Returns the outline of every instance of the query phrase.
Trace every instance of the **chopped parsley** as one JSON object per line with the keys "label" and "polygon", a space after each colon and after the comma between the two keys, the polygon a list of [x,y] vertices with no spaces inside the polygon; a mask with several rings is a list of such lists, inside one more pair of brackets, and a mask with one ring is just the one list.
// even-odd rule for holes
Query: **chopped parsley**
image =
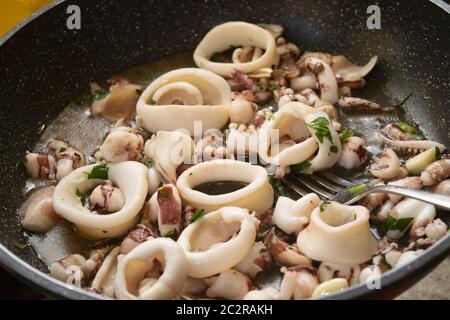
{"label": "chopped parsley", "polygon": [[348,188],[347,191],[351,193],[352,195],[356,195],[361,193],[368,189],[367,185],[363,184],[359,184],[361,185],[356,185]]}
{"label": "chopped parsley", "polygon": [[83,192],[81,191],[77,188],[75,192],[76,196],[79,197],[82,204],[84,207],[86,204],[86,202],[89,198],[93,190],[93,189],[86,192]]}
{"label": "chopped parsley", "polygon": [[267,116],[266,114],[266,119],[270,121],[271,121],[275,119],[273,114],[268,114]]}
{"label": "chopped parsley", "polygon": [[102,164],[96,165],[93,168],[90,173],[85,172],[86,175],[87,173],[88,179],[101,179],[105,180],[108,179],[108,172],[109,168],[108,168],[107,164],[103,163]]}
{"label": "chopped parsley", "polygon": [[333,143],[331,133],[329,129],[329,122],[327,118],[323,117],[319,117],[314,120],[308,123],[307,126],[311,128],[315,131],[315,134],[320,143],[323,143],[324,139],[325,138],[326,138],[331,142]]}
{"label": "chopped parsley", "polygon": [[272,85],[271,89],[272,91],[276,91],[280,89],[280,85],[279,84],[276,84]]}
{"label": "chopped parsley", "polygon": [[268,251],[268,249],[266,248],[261,248],[259,252],[261,254],[262,254]]}
{"label": "chopped parsley", "polygon": [[322,201],[319,207],[320,211],[321,212],[325,211],[327,207],[327,206],[331,203],[327,201],[323,201],[323,203]]}
{"label": "chopped parsley", "polygon": [[205,213],[205,210],[203,209],[199,209],[201,210],[196,210],[194,214],[192,216],[189,222],[189,224],[193,223],[200,219],[204,217]]}
{"label": "chopped parsley", "polygon": [[174,229],[170,231],[169,231],[162,236],[168,238],[172,238],[176,237],[177,233],[177,231],[178,230]]}
{"label": "chopped parsley", "polygon": [[344,143],[348,138],[352,136],[352,132],[346,129],[345,131],[341,133],[339,137],[342,143]]}
{"label": "chopped parsley", "polygon": [[437,147],[435,147],[435,158],[436,160],[440,160],[441,158],[441,153],[439,148]]}
{"label": "chopped parsley", "polygon": [[169,196],[167,192],[164,188],[165,187],[163,187],[159,189],[158,192],[163,198],[167,200],[168,198],[169,200]]}
{"label": "chopped parsley", "polygon": [[385,233],[389,231],[398,230],[402,232],[409,226],[413,219],[414,218],[403,218],[397,219],[393,217],[389,214],[386,219],[382,221],[379,225],[380,230]]}
{"label": "chopped parsley", "polygon": [[152,168],[153,165],[151,161],[150,160],[146,160],[146,162],[145,160],[143,164],[149,169]]}
{"label": "chopped parsley", "polygon": [[332,144],[334,145],[330,146],[330,152],[334,153],[338,153],[338,149],[336,145]]}
{"label": "chopped parsley", "polygon": [[19,250],[24,250],[28,245],[29,244],[24,244],[16,242],[14,245],[16,249],[17,248]]}
{"label": "chopped parsley", "polygon": [[96,101],[104,99],[109,93],[109,92],[103,89],[97,89],[99,90],[95,90],[92,94],[92,101]]}
{"label": "chopped parsley", "polygon": [[59,151],[59,152],[63,152],[67,150],[66,147],[61,147]]}
{"label": "chopped parsley", "polygon": [[415,242],[412,247],[412,250],[416,251],[420,249],[420,245],[416,242]]}
{"label": "chopped parsley", "polygon": [[277,198],[280,196],[287,196],[287,192],[284,185],[283,184],[280,179],[276,178],[277,177],[273,174],[272,174],[268,176],[268,179],[270,183],[275,191],[276,195],[274,196]]}
{"label": "chopped parsley", "polygon": [[153,99],[152,98],[149,104],[151,105],[155,105],[158,103]]}
{"label": "chopped parsley", "polygon": [[311,166],[311,162],[307,161],[305,161],[292,165],[291,164],[291,168],[296,172],[299,173],[307,169]]}

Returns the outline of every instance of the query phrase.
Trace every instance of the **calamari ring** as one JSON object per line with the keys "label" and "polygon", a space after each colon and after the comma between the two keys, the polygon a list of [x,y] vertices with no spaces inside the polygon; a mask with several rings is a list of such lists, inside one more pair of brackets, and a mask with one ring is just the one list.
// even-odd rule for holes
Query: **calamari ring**
{"label": "calamari ring", "polygon": [[189,225],[180,235],[178,242],[183,249],[186,257],[188,266],[187,268],[188,276],[195,278],[202,278],[209,277],[231,268],[236,265],[245,258],[252,248],[256,235],[256,229],[254,219],[246,209],[235,207],[224,207],[208,214],[196,222]]}
{"label": "calamari ring", "polygon": [[[212,29],[208,32],[199,44],[194,52],[193,59],[198,67],[211,71],[219,75],[227,77],[231,77],[235,70],[239,70],[245,73],[250,73],[260,69],[270,67],[278,64],[278,56],[276,50],[276,44],[273,35],[268,31],[256,25],[244,22],[227,22]],[[266,50],[261,56],[251,61],[243,63],[220,63],[211,61],[210,59],[214,53],[222,52],[227,50],[233,46],[237,47],[242,46],[248,46]]]}
{"label": "calamari ring", "polygon": [[[265,163],[269,163],[283,168],[288,166],[306,161],[310,162],[310,166],[304,172],[312,173],[312,172],[332,167],[339,160],[342,150],[342,145],[338,135],[327,113],[300,102],[291,102],[284,105],[282,109],[273,114],[271,118],[267,119],[259,130],[258,148],[260,157]],[[301,141],[286,148],[280,148],[280,152],[273,156],[271,154],[271,148],[277,145],[276,141],[272,141],[274,130],[279,130],[279,138],[287,135],[294,140],[299,140]],[[325,118],[322,119],[331,135],[332,141],[325,137],[320,141],[315,131],[308,125],[319,118]]]}
{"label": "calamari ring", "polygon": [[[197,164],[184,171],[178,178],[177,183],[177,187],[184,202],[189,204],[199,209],[203,209],[207,212],[214,211],[226,206],[234,206],[248,209],[250,212],[262,213],[272,207],[274,197],[274,193],[271,185],[268,180],[268,175],[266,170],[262,167],[239,161],[226,159],[218,159]],[[217,195],[209,195],[192,189],[197,186],[204,183],[218,181],[236,181],[249,183],[248,185],[238,190],[228,193]]]}
{"label": "calamari ring", "polygon": [[[158,238],[148,240],[142,243],[129,252],[126,256],[120,256],[116,275],[115,286],[115,294],[118,299],[137,300],[167,300],[175,297],[181,290],[187,277],[186,273],[187,265],[186,258],[182,249],[176,242],[168,238]],[[154,259],[164,259],[161,262],[164,268],[162,275],[158,279],[150,278],[146,278],[152,281],[152,285],[142,286],[142,281],[153,264]]]}
{"label": "calamari ring", "polygon": [[172,131],[179,129],[185,129],[189,131],[191,135],[194,135],[194,121],[201,121],[203,131],[213,128],[220,129],[225,126],[229,118],[229,113],[228,109],[231,102],[231,92],[228,83],[221,77],[207,70],[195,68],[183,68],[168,72],[155,80],[145,89],[137,103],[137,116],[140,123],[146,130],[155,133],[161,130]]}
{"label": "calamari ring", "polygon": [[117,212],[105,215],[94,214],[88,209],[84,207],[76,193],[77,189],[82,192],[86,192],[102,182],[104,180],[98,179],[88,179],[86,172],[90,172],[95,165],[90,165],[78,168],[62,179],[58,184],[55,189],[53,197],[53,207],[56,213],[67,220],[73,223],[81,233],[90,238],[95,239],[112,238],[126,233],[130,227],[134,226],[138,218],[138,214],[144,203],[147,193],[148,186],[147,177],[147,167],[140,163],[133,161],[126,161],[108,165],[108,179],[115,183],[119,187],[123,194],[125,199],[125,205]]}
{"label": "calamari ring", "polygon": [[331,202],[325,206],[323,205],[314,209],[310,217],[310,222],[307,228],[300,232],[297,239],[297,244],[301,252],[313,260],[322,261],[351,266],[368,261],[377,250],[377,243],[370,230],[369,221],[369,213],[368,209],[362,206],[348,206],[335,202]]}

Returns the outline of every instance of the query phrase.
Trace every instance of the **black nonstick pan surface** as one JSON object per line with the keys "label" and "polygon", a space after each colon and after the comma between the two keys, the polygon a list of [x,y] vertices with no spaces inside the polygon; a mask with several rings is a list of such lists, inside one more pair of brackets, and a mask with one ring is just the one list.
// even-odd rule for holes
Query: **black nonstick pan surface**
{"label": "black nonstick pan surface", "polygon": [[[27,241],[16,212],[23,199],[21,189],[26,177],[18,165],[24,155],[38,140],[40,129],[51,122],[72,98],[85,91],[91,81],[107,78],[113,74],[140,64],[170,55],[192,50],[207,31],[219,23],[236,20],[281,24],[286,28],[285,37],[304,49],[340,53],[361,64],[375,53],[381,58],[380,63],[366,79],[368,84],[364,96],[387,105],[395,103],[394,99],[413,93],[404,107],[407,117],[416,123],[427,137],[450,146],[450,6],[439,0],[378,1],[381,11],[381,30],[369,30],[366,25],[367,16],[366,9],[374,1],[284,0],[255,0],[243,1],[219,0],[197,1],[79,0],[67,2],[59,0],[35,14],[0,40],[0,177],[0,264],[17,276],[52,297],[77,299],[94,298],[83,291],[69,288],[46,275],[46,268],[31,247],[19,249],[16,244]],[[329,298],[348,299],[352,298],[393,297],[415,283],[447,256],[450,251],[450,234],[409,265],[386,273],[382,278],[380,290],[369,290],[364,284]],[[68,4],[81,7],[81,30],[69,30],[66,25]]]}

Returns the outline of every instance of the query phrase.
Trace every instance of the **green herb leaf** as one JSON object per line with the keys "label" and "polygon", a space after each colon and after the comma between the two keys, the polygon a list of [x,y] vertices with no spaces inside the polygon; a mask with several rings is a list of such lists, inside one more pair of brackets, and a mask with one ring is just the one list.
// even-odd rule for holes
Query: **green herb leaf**
{"label": "green herb leaf", "polygon": [[334,145],[330,146],[330,152],[334,153],[338,153],[338,149],[336,145],[332,144]]}
{"label": "green herb leaf", "polygon": [[24,250],[28,245],[29,244],[24,244],[17,242],[15,243],[14,244],[15,248],[17,248],[19,250]]}
{"label": "green herb leaf", "polygon": [[359,185],[356,185],[348,188],[347,191],[349,191],[352,195],[356,195],[361,193],[368,189],[367,185],[363,184]]}
{"label": "green herb leaf", "polygon": [[178,230],[174,229],[170,231],[169,231],[163,235],[163,237],[172,238],[176,237],[177,231]]}
{"label": "green herb leaf", "polygon": [[169,200],[169,196],[167,192],[164,188],[165,187],[163,187],[159,189],[158,192],[163,198],[167,200],[168,198]]}
{"label": "green herb leaf", "polygon": [[287,192],[284,185],[283,184],[279,178],[278,180],[274,174],[272,174],[268,176],[268,179],[272,186],[275,192],[276,193],[275,198],[277,198],[280,196],[287,196],[288,193]]}
{"label": "green herb leaf", "polygon": [[280,89],[280,85],[279,84],[275,84],[271,86],[271,90],[274,91],[276,91]]}
{"label": "green herb leaf", "polygon": [[109,168],[108,168],[107,164],[103,163],[102,164],[96,165],[93,168],[90,173],[85,172],[86,175],[87,173],[88,179],[101,179],[105,180],[108,179],[108,172]]}
{"label": "green herb leaf", "polygon": [[435,158],[436,160],[440,160],[441,158],[441,153],[439,148],[437,147],[435,147]]}
{"label": "green herb leaf", "polygon": [[203,209],[199,209],[201,210],[196,210],[194,214],[192,216],[189,222],[189,224],[193,223],[200,219],[204,217],[205,213],[205,210]]}
{"label": "green herb leaf", "polygon": [[416,251],[420,249],[420,245],[416,242],[415,242],[412,247],[412,250]]}
{"label": "green herb leaf", "polygon": [[101,100],[106,97],[109,93],[110,92],[103,89],[98,89],[92,93],[92,101],[96,101]]}
{"label": "green herb leaf", "polygon": [[390,215],[388,215],[385,220],[382,221],[379,226],[380,230],[385,233],[392,230],[398,230],[402,232],[408,227],[413,219],[414,218],[403,218],[397,219],[393,217]]}
{"label": "green herb leaf", "polygon": [[61,147],[59,151],[60,153],[66,151],[67,150],[66,147]]}
{"label": "green herb leaf", "polygon": [[297,164],[291,165],[291,167],[295,172],[299,173],[307,169],[311,166],[311,163],[308,161],[304,161],[302,162]]}
{"label": "green herb leaf", "polygon": [[333,143],[330,130],[329,129],[329,122],[327,118],[323,117],[319,117],[314,120],[308,123],[307,126],[315,130],[315,134],[318,139],[320,143],[323,143],[324,138],[326,138],[332,143]]}
{"label": "green herb leaf", "polygon": [[152,98],[149,104],[151,105],[155,105],[158,103],[153,99]]}
{"label": "green herb leaf", "polygon": [[322,212],[326,210],[326,207],[331,203],[327,201],[323,201],[323,203],[322,201],[319,207],[321,213]]}
{"label": "green herb leaf", "polygon": [[346,129],[345,131],[341,133],[339,137],[342,143],[344,143],[347,139],[353,135],[352,131],[350,131]]}
{"label": "green herb leaf", "polygon": [[266,119],[270,121],[274,120],[275,118],[273,114],[268,114],[270,115],[266,115]]}
{"label": "green herb leaf", "polygon": [[401,122],[398,122],[394,124],[405,133],[417,134],[417,132],[416,128],[409,124]]}
{"label": "green herb leaf", "polygon": [[259,253],[262,254],[268,251],[268,249],[266,248],[261,248]]}
{"label": "green herb leaf", "polygon": [[152,168],[153,164],[152,164],[151,160],[146,160],[146,162],[145,160],[143,164],[149,169]]}

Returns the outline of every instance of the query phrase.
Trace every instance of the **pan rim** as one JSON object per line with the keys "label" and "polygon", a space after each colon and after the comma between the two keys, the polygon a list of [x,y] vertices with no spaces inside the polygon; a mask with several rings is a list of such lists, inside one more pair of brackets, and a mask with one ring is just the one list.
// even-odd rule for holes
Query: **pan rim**
{"label": "pan rim", "polygon": [[[66,284],[35,268],[13,253],[0,242],[0,265],[13,275],[27,281],[40,291],[52,297],[81,300],[92,299],[106,299],[106,298],[76,287]],[[432,264],[436,265],[447,257],[450,253],[450,235],[448,232],[445,237],[428,249],[420,256],[410,263],[404,266],[389,271],[382,275],[381,280],[381,290],[386,290],[397,285],[403,280],[414,274],[428,274],[422,270]],[[65,2],[67,0],[57,0],[38,10],[6,33],[0,40],[0,47],[15,35],[18,31],[38,17]],[[364,284],[359,284],[348,289],[342,292],[325,297],[324,299],[347,299],[370,298],[370,296],[377,293],[375,290],[371,290]],[[450,15],[450,5],[441,0],[428,0],[432,3]]]}

